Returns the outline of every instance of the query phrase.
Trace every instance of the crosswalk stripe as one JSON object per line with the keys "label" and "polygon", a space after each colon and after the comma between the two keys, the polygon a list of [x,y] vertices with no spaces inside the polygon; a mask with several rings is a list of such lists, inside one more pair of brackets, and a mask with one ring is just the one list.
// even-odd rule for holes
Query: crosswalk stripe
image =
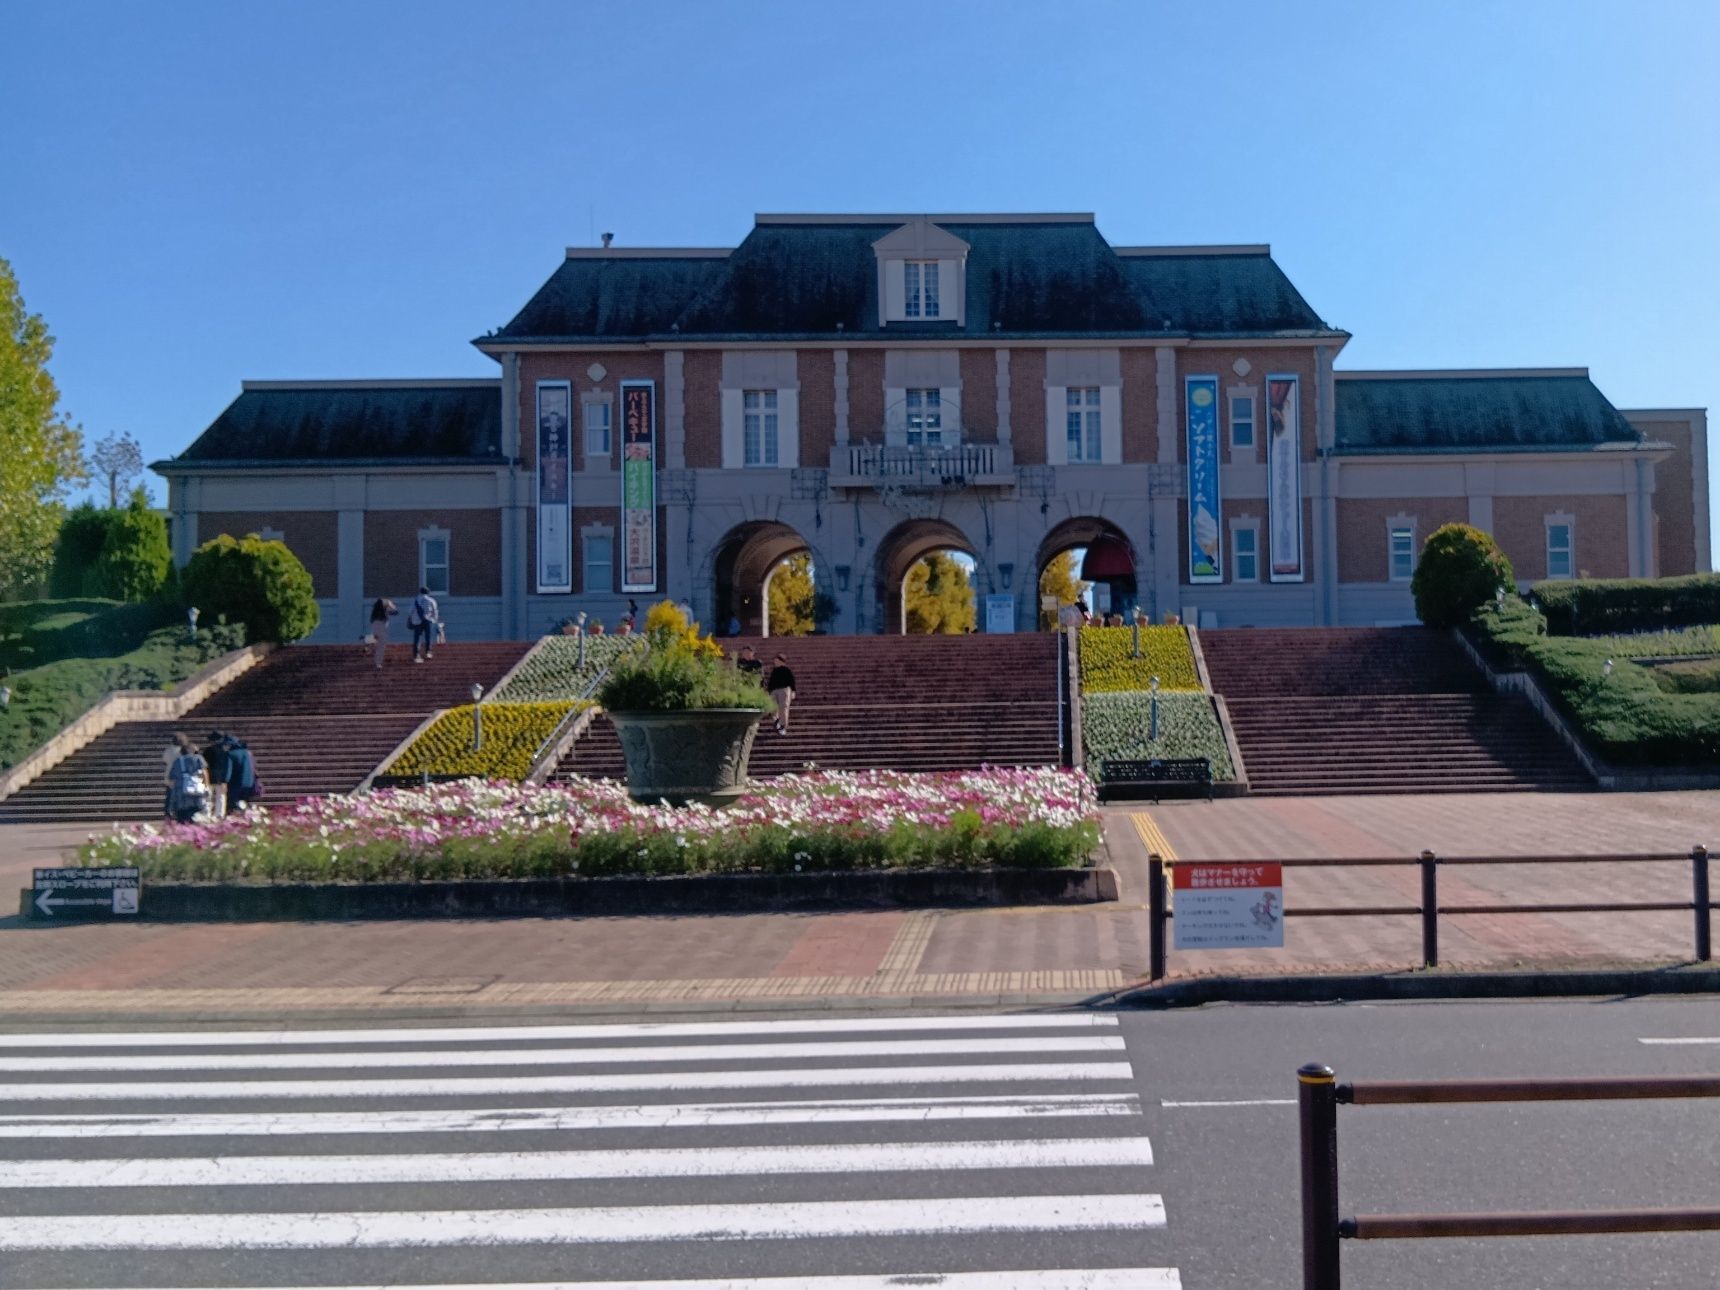
{"label": "crosswalk stripe", "polygon": [[314,1184],[439,1183],[766,1175],[1151,1166],[1154,1157],[1147,1137],[1107,1138],[897,1143],[489,1153],[185,1157],[0,1162],[0,1188],[97,1188],[266,1186]]}
{"label": "crosswalk stripe", "polygon": [[268,1080],[152,1082],[70,1082],[0,1085],[0,1101],[83,1101],[283,1098],[359,1098],[613,1092],[679,1092],[700,1089],[740,1089],[1040,1081],[1053,1083],[1132,1079],[1132,1065],[1125,1062],[940,1065],[668,1072],[550,1076],[403,1078],[340,1080]]}
{"label": "crosswalk stripe", "polygon": [[1079,1094],[695,1104],[644,1104],[588,1107],[482,1108],[441,1111],[408,1111],[164,1114],[0,1115],[0,1138],[246,1136],[555,1131],[613,1128],[689,1128],[779,1124],[812,1124],[1141,1115],[1138,1094]]}
{"label": "crosswalk stripe", "polygon": [[536,1049],[393,1050],[360,1052],[272,1052],[26,1057],[0,1057],[0,1071],[24,1073],[207,1071],[272,1069],[293,1070],[670,1063],[677,1062],[872,1057],[998,1055],[1037,1053],[1117,1052],[1125,1048],[1122,1035],[883,1040]]}
{"label": "crosswalk stripe", "polygon": [[[867,1276],[819,1276],[606,1282],[508,1283],[505,1290],[900,1290],[904,1287],[920,1287],[926,1290],[1018,1290],[1183,1290],[1179,1273],[1175,1268],[1139,1267],[1085,1270],[1021,1270],[969,1273],[896,1273]],[[314,1290],[502,1290],[496,1282],[478,1285],[318,1287]]]}
{"label": "crosswalk stripe", "polygon": [[1088,1012],[1041,1013],[853,1018],[818,1018],[712,1022],[618,1023],[504,1027],[372,1028],[367,1029],[107,1032],[0,1033],[0,1048],[56,1047],[67,1048],[239,1046],[304,1046],[338,1044],[474,1043],[637,1038],[676,1038],[836,1032],[887,1032],[1116,1028],[1117,1015]]}
{"label": "crosswalk stripe", "polygon": [[133,1250],[296,1250],[645,1243],[684,1240],[717,1241],[1028,1232],[1140,1231],[1165,1226],[1162,1198],[1149,1192],[1124,1194],[826,1201],[810,1202],[490,1210],[234,1214],[54,1215],[0,1219],[0,1251]]}

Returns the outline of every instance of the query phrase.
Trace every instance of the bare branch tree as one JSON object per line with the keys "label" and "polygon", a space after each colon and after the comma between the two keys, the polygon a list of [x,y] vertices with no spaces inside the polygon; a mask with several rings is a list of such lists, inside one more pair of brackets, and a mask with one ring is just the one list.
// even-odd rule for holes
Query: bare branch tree
{"label": "bare branch tree", "polygon": [[99,441],[89,454],[90,471],[97,479],[106,481],[109,489],[109,508],[117,508],[119,495],[127,491],[131,480],[141,474],[144,464],[141,446],[128,432],[121,435],[111,435]]}

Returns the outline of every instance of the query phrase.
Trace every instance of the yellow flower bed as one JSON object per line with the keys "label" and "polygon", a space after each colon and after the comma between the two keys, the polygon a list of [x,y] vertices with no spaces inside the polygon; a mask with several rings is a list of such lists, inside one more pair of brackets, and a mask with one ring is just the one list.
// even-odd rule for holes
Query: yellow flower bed
{"label": "yellow flower bed", "polygon": [[1141,658],[1131,658],[1133,627],[1083,628],[1080,634],[1080,672],[1082,691],[1087,693],[1149,690],[1151,676],[1158,676],[1162,690],[1200,691],[1201,686],[1185,627],[1156,625],[1141,628]]}
{"label": "yellow flower bed", "polygon": [[482,705],[482,749],[473,750],[473,705],[466,705],[446,711],[384,770],[390,775],[472,776],[520,781],[530,772],[533,755],[571,710],[590,703],[539,702],[531,703],[486,703]]}

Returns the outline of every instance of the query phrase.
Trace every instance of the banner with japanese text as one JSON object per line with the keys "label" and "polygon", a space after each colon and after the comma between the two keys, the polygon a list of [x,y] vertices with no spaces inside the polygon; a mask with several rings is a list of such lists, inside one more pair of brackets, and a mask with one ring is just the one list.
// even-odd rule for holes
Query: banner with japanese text
{"label": "banner with japanese text", "polygon": [[621,382],[622,426],[622,511],[623,572],[622,589],[624,593],[652,593],[658,589],[656,534],[655,383],[647,379]]}
{"label": "banner with japanese text", "polygon": [[1301,459],[1299,413],[1299,378],[1293,375],[1280,375],[1267,378],[1268,443],[1267,448],[1269,501],[1270,577],[1272,582],[1300,582],[1304,580],[1302,530]]}
{"label": "banner with japanese text", "polygon": [[537,590],[542,593],[571,593],[571,384],[565,382],[540,382],[537,387],[536,492],[537,528]]}
{"label": "banner with japanese text", "polygon": [[1189,561],[1188,581],[1194,584],[1223,582],[1223,566],[1219,462],[1218,385],[1217,376],[1191,376],[1185,379],[1185,397],[1188,486]]}

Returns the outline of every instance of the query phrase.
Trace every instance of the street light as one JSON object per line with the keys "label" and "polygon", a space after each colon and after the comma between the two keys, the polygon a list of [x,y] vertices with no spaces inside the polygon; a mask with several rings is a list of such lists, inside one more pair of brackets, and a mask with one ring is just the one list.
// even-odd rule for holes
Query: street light
{"label": "street light", "polygon": [[1612,659],[1608,659],[1603,663],[1602,672],[1603,680],[1609,678],[1613,670],[1614,662]]}
{"label": "street light", "polygon": [[1156,742],[1158,735],[1158,693],[1160,685],[1160,679],[1157,675],[1150,677],[1150,689],[1151,693],[1150,706],[1150,723],[1149,738],[1150,742]]}
{"label": "street light", "polygon": [[0,712],[8,711],[12,693],[11,687],[4,685],[0,685]]}
{"label": "street light", "polygon": [[188,608],[187,615],[189,627],[189,638],[195,640],[200,612],[197,607],[193,606]]}
{"label": "street light", "polygon": [[1143,613],[1139,606],[1136,606],[1132,619],[1132,657],[1137,659],[1141,657],[1140,641]]}
{"label": "street light", "polygon": [[475,682],[470,689],[473,701],[473,714],[474,730],[472,747],[474,751],[480,750],[482,742],[481,713],[481,700],[483,693],[483,688],[481,684]]}
{"label": "street light", "polygon": [[584,628],[588,613],[581,611],[576,616],[575,623],[578,642],[576,668],[580,670],[584,669],[586,658],[586,638]]}

